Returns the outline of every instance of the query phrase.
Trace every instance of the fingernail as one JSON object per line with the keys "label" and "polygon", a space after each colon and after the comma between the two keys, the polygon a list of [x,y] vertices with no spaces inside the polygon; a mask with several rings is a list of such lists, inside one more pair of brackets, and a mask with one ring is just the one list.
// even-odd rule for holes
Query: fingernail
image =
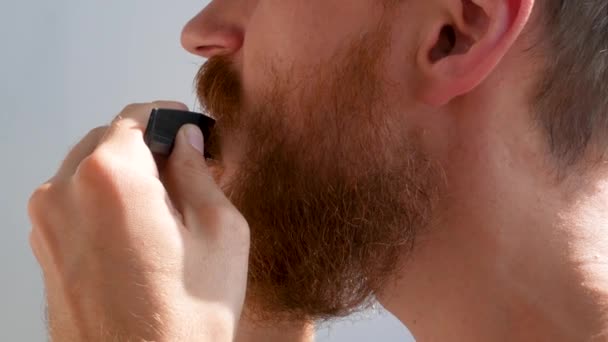
{"label": "fingernail", "polygon": [[200,152],[202,155],[204,152],[204,142],[202,133],[198,127],[190,124],[186,126],[186,136],[190,145]]}

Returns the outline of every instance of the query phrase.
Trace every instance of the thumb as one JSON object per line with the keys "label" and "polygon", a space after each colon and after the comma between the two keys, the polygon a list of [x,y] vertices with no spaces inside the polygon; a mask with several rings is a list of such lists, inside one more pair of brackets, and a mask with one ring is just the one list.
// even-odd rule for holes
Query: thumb
{"label": "thumb", "polygon": [[220,206],[231,205],[220,188],[215,182],[204,158],[204,142],[203,135],[200,129],[194,125],[188,124],[183,126],[177,134],[173,151],[169,158],[164,179],[165,186],[174,204],[181,213],[185,215],[190,210],[199,211],[209,208]]}
{"label": "thumb", "polygon": [[[203,135],[201,131],[197,126],[190,124],[185,124],[180,130],[176,139],[176,145],[181,145],[175,147],[179,149],[183,152],[192,153],[196,151],[202,156],[204,154],[204,139]],[[189,144],[191,148],[186,148],[184,141]]]}

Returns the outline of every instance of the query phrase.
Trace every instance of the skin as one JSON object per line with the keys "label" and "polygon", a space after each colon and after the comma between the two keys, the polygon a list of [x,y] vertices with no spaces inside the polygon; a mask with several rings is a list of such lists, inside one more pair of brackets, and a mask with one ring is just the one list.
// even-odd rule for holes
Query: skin
{"label": "skin", "polygon": [[[152,340],[157,341],[220,341],[233,339],[244,301],[249,243],[249,232],[247,223],[215,184],[202,156],[203,146],[202,134],[197,126],[184,126],[177,137],[175,150],[160,173],[143,139],[143,131],[152,108],[159,107],[185,110],[185,105],[169,101],[127,106],[109,127],[101,127],[91,131],[69,154],[56,174],[33,194],[29,204],[29,212],[34,226],[30,239],[34,254],[42,266],[47,294],[50,339],[58,341]],[[208,260],[202,268],[199,260]]]}
{"label": "skin", "polygon": [[[440,163],[447,184],[427,233],[422,236],[394,278],[376,297],[421,341],[469,340],[474,341],[569,341],[604,340],[608,324],[604,313],[608,307],[608,240],[602,232],[608,218],[608,174],[602,164],[586,167],[586,155],[578,166],[557,177],[558,164],[548,152],[544,135],[533,125],[530,98],[542,58],[528,51],[535,38],[535,0],[476,0],[472,11],[469,2],[460,0],[400,1],[390,13],[390,52],[383,67],[383,76],[394,86],[386,89],[387,104],[422,134],[423,151]],[[230,340],[251,341],[312,340],[311,322],[293,322],[267,329],[239,319],[242,308],[247,271],[248,225],[221,193],[220,187],[229,177],[244,148],[236,143],[223,147],[226,160],[224,176],[213,183],[204,161],[184,138],[164,171],[157,175],[141,139],[141,128],[152,105],[148,104],[127,107],[103,137],[98,133],[80,143],[66,160],[58,174],[35,193],[29,205],[33,224],[32,247],[45,273],[51,320],[51,336],[60,341],[76,336],[102,340],[105,336],[94,335],[99,330],[122,336],[160,340]],[[256,103],[256,93],[273,79],[258,66],[270,60],[275,71],[294,72],[291,78],[306,79],[299,66],[330,59],[338,49],[362,32],[371,31],[383,14],[377,0],[348,1],[330,0],[290,1],[253,0],[215,0],[184,27],[182,42],[186,50],[204,57],[229,56],[242,78],[245,103]],[[125,200],[97,209],[86,205],[99,196],[114,196],[144,205],[158,205],[145,223],[178,222],[179,231],[140,235],[144,209],[128,210]],[[157,251],[206,261],[204,272],[169,263],[159,271],[148,261],[169,260],[158,256]],[[443,37],[439,31],[447,24],[456,28],[458,49],[430,58]],[[123,270],[102,254],[108,245],[119,254],[123,247],[135,252],[136,258],[124,258]],[[128,231],[131,239],[112,239],[112,234],[95,234],[96,239],[86,238],[104,227],[106,217],[119,218],[111,225],[118,235]],[[143,295],[124,269],[139,268],[146,290]],[[99,213],[81,230],[77,213],[87,210]],[[90,279],[115,279],[126,286],[117,292],[103,282],[84,281]],[[125,323],[116,317],[137,311],[140,324]],[[210,279],[230,278],[229,286],[217,286]],[[100,177],[107,186],[103,187],[82,180]],[[179,215],[164,201],[166,189]],[[143,173],[151,183],[135,186]],[[142,163],[124,163],[132,158],[141,158]],[[196,186],[179,185],[179,178],[186,184],[205,182]],[[88,293],[86,304],[77,293]],[[173,177],[183,169],[187,177]]]}

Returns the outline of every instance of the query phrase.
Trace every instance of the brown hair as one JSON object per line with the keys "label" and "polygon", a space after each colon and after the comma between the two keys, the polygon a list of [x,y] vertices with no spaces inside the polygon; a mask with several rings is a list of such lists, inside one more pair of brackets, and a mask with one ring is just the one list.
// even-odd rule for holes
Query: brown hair
{"label": "brown hair", "polygon": [[608,0],[544,0],[538,7],[541,32],[539,36],[543,43],[545,58],[545,68],[534,102],[537,121],[546,132],[551,151],[561,165],[570,166],[580,161],[589,148],[598,149],[602,158],[608,145]]}
{"label": "brown hair", "polygon": [[[414,246],[416,237],[428,227],[443,184],[442,171],[420,146],[420,135],[404,123],[400,111],[391,111],[384,94],[379,69],[384,65],[390,39],[390,31],[385,25],[379,25],[336,51],[329,61],[306,63],[278,73],[272,60],[258,65],[269,77],[264,87],[249,90],[256,100],[246,104],[240,76],[229,57],[213,56],[200,71],[197,82],[197,93],[204,107],[218,119],[209,143],[224,147],[228,138],[243,141],[244,150],[234,174],[224,181],[223,190],[249,223],[251,243],[245,316],[254,323],[271,324],[281,321],[323,320],[346,315],[370,304],[372,297],[391,281]],[[293,77],[300,70],[315,70],[303,82]],[[222,160],[221,148],[211,154]]]}

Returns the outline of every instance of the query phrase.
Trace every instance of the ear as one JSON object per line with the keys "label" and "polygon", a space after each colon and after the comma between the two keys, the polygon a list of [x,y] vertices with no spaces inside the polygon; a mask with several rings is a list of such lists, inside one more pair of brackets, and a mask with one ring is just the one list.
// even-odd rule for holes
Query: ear
{"label": "ear", "polygon": [[417,54],[417,63],[422,73],[421,85],[419,94],[422,100],[430,105],[439,106],[446,104],[456,97],[466,94],[478,86],[492,71],[508,51],[519,36],[529,19],[535,0],[437,0],[441,8],[424,32],[428,33],[428,37],[423,37],[423,43]]}

